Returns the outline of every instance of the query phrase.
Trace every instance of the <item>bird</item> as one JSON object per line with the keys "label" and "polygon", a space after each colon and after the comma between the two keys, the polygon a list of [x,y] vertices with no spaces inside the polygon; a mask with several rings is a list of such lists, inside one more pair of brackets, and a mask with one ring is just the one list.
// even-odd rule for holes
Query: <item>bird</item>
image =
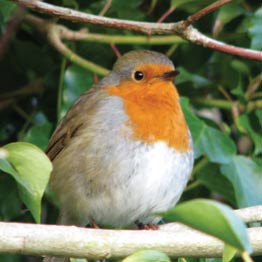
{"label": "bird", "polygon": [[[89,225],[103,227],[127,227],[135,224],[141,228],[153,228],[155,224],[162,218],[154,214],[163,212],[175,206],[179,200],[192,172],[194,158],[193,151],[192,137],[180,105],[180,98],[174,83],[174,79],[179,73],[170,59],[162,53],[146,50],[133,50],[119,57],[113,66],[112,71],[80,96],[68,111],[52,135],[46,152],[53,164],[53,168],[50,185],[57,197],[60,207],[59,224],[65,224],[84,226]],[[45,261],[67,261],[54,259]]]}

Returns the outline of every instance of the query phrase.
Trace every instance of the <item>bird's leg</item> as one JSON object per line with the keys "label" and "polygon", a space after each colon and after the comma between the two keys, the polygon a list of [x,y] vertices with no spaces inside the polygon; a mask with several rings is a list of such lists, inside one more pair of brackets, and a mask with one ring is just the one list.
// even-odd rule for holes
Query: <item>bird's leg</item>
{"label": "bird's leg", "polygon": [[159,228],[159,226],[155,224],[151,223],[145,224],[144,225],[141,221],[137,220],[135,222],[136,226],[137,224],[138,229],[143,230],[158,230]]}
{"label": "bird's leg", "polygon": [[94,219],[92,219],[94,218],[90,219],[90,227],[96,229],[100,229],[100,228],[96,223]]}

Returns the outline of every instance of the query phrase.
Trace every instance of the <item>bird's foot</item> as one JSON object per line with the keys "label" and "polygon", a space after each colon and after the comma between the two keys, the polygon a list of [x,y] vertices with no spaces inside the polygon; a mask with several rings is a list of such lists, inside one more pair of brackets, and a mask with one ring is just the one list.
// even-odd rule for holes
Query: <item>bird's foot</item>
{"label": "bird's foot", "polygon": [[144,224],[141,222],[137,220],[138,221],[135,221],[136,226],[137,224],[138,229],[143,230],[158,230],[159,228],[159,226],[155,224],[152,223]]}

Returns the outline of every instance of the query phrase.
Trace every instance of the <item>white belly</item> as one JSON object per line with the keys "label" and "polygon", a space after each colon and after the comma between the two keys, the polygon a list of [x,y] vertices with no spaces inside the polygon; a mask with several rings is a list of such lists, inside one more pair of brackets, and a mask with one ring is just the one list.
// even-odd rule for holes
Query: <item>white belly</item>
{"label": "white belly", "polygon": [[167,147],[165,143],[160,142],[153,145],[142,145],[138,146],[134,155],[133,159],[128,158],[123,162],[118,174],[114,176],[111,188],[89,200],[86,217],[91,214],[93,219],[99,224],[117,226],[121,226],[130,224],[136,220],[139,220],[145,223],[153,222],[153,217],[149,217],[150,214],[160,211],[165,211],[174,206],[179,199],[185,187],[191,172],[193,163],[193,157],[192,153],[181,153]]}

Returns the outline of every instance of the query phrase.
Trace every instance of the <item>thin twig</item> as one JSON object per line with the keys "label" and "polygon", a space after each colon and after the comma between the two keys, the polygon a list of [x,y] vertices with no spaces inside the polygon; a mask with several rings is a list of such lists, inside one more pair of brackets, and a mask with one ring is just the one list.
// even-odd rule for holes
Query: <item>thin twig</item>
{"label": "thin twig", "polygon": [[116,56],[119,57],[121,56],[121,53],[120,52],[114,43],[111,43],[110,45],[112,50],[113,50]]}
{"label": "thin twig", "polygon": [[245,96],[249,99],[250,97],[251,99],[254,93],[255,95],[256,90],[261,86],[262,80],[262,74],[260,73],[259,75],[252,80],[245,93]]}
{"label": "thin twig", "polygon": [[192,15],[187,18],[185,22],[185,25],[188,26],[197,21],[204,16],[211,12],[212,12],[222,6],[230,2],[232,2],[232,0],[219,0],[215,2],[204,8]]}
{"label": "thin twig", "polygon": [[157,22],[158,23],[162,23],[169,15],[173,13],[176,7],[175,6],[171,6],[159,19]]}
{"label": "thin twig", "polygon": [[77,22],[94,24],[121,29],[125,29],[145,33],[149,35],[156,34],[176,34],[189,41],[196,44],[218,51],[250,59],[261,61],[262,59],[262,52],[228,45],[222,42],[217,41],[204,35],[191,26],[186,26],[185,21],[181,21],[176,23],[151,23],[117,19],[109,18],[88,14],[70,9],[56,6],[39,1],[23,0],[12,0],[15,2],[33,10],[54,16],[59,18]]}
{"label": "thin twig", "polygon": [[104,16],[108,10],[111,6],[112,4],[112,0],[108,0],[102,10],[100,11],[99,16]]}

